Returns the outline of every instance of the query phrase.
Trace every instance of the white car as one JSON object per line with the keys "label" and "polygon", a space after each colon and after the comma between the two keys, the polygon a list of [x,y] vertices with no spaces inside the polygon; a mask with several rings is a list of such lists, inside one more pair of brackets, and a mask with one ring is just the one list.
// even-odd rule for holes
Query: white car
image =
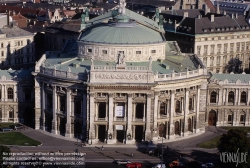
{"label": "white car", "polygon": [[205,163],[207,164],[202,164],[202,168],[213,168],[214,167],[213,163]]}
{"label": "white car", "polygon": [[151,168],[166,168],[165,164],[158,164],[153,167]]}
{"label": "white car", "polygon": [[118,165],[131,163],[130,161],[126,160],[117,160],[116,162]]}

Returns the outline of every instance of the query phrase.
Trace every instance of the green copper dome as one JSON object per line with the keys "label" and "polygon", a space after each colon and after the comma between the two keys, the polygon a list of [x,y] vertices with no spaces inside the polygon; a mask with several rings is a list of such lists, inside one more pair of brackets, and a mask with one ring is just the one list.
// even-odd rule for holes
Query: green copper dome
{"label": "green copper dome", "polygon": [[104,23],[99,25],[91,27],[90,28],[85,30],[79,39],[79,41],[94,43],[118,44],[141,44],[160,43],[165,42],[165,39],[163,35],[159,32],[145,26],[138,24],[134,23],[134,25],[129,27],[129,23],[122,23],[125,25],[121,26],[117,26],[113,24],[108,23]]}

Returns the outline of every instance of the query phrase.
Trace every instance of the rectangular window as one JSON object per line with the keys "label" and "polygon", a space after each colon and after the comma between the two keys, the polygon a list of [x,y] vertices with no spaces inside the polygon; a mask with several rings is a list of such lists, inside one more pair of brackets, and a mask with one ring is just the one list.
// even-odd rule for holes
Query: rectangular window
{"label": "rectangular window", "polygon": [[236,46],[236,51],[238,51],[239,53],[240,49],[240,43],[237,43]]}
{"label": "rectangular window", "polygon": [[210,66],[213,66],[214,62],[214,58],[212,56],[210,59]]}
{"label": "rectangular window", "polygon": [[141,54],[141,51],[136,51],[136,54]]}
{"label": "rectangular window", "polygon": [[217,52],[220,53],[221,51],[221,44],[218,44],[217,47]]}
{"label": "rectangular window", "polygon": [[218,56],[216,62],[217,65],[221,64],[220,63],[220,56]]}
{"label": "rectangular window", "polygon": [[86,50],[90,53],[92,53],[92,49],[90,49]]}
{"label": "rectangular window", "polygon": [[27,48],[27,53],[29,53],[29,48]]}
{"label": "rectangular window", "polygon": [[241,43],[241,51],[244,51],[245,49],[245,43]]}
{"label": "rectangular window", "polygon": [[228,44],[224,44],[224,52],[228,52],[227,51]]}
{"label": "rectangular window", "polygon": [[204,54],[207,54],[207,50],[208,46],[206,46],[208,45],[204,46]]}
{"label": "rectangular window", "polygon": [[103,55],[104,54],[107,54],[107,50],[102,50]]}
{"label": "rectangular window", "polygon": [[197,46],[197,54],[200,55],[201,47],[202,46]]}
{"label": "rectangular window", "polygon": [[151,53],[156,53],[156,50],[151,50]]}
{"label": "rectangular window", "polygon": [[245,118],[244,115],[240,115],[240,122],[244,122]]}
{"label": "rectangular window", "polygon": [[232,115],[228,115],[228,122],[231,122],[232,120]]}
{"label": "rectangular window", "polygon": [[227,56],[224,56],[223,59],[223,64],[226,64],[227,58]]}
{"label": "rectangular window", "polygon": [[211,54],[214,54],[214,45],[211,45]]}
{"label": "rectangular window", "polygon": [[234,43],[231,43],[230,46],[230,52],[233,52],[234,50]]}
{"label": "rectangular window", "polygon": [[27,63],[29,63],[29,57],[27,57]]}

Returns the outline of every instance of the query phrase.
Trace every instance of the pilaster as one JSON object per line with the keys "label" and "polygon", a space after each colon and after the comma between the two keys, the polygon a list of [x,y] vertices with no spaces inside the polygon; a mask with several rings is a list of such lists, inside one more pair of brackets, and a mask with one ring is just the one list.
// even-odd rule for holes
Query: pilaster
{"label": "pilaster", "polygon": [[185,102],[184,117],[184,127],[183,136],[186,136],[188,131],[188,120],[187,116],[189,112],[189,94],[190,88],[186,88],[185,91]]}
{"label": "pilaster", "polygon": [[53,104],[53,113],[52,128],[52,133],[57,134],[57,114],[56,116],[57,108],[57,94],[56,89],[57,89],[55,85],[53,86],[52,87],[53,92],[52,90],[53,94],[52,93]]}
{"label": "pilaster", "polygon": [[[157,127],[157,118],[159,114],[158,115],[159,111],[158,112],[159,107],[158,100],[159,96],[159,92],[155,92],[154,99],[154,109],[153,118],[154,116],[153,122],[153,126],[154,130],[158,130]],[[153,131],[153,140],[157,140],[158,138],[158,133],[160,132],[156,131]]]}
{"label": "pilaster", "polygon": [[132,114],[134,110],[133,111],[132,102],[132,98],[133,94],[132,93],[128,93],[127,96],[128,111],[127,120],[127,132],[126,139],[127,137],[126,144],[133,144],[135,143],[134,138],[134,132],[132,130]]}
{"label": "pilaster", "polygon": [[198,133],[199,131],[199,112],[200,98],[200,85],[198,85],[197,88],[197,93],[196,98],[197,96],[196,103],[196,125],[195,132]]}
{"label": "pilaster", "polygon": [[114,93],[109,93],[109,105],[108,103],[109,107],[109,113],[108,117],[109,115],[108,122],[108,135],[112,134],[110,135],[112,135],[112,139],[109,139],[108,137],[107,144],[113,144],[114,142],[114,135],[113,124],[113,120],[114,114],[113,116],[114,112],[114,104],[113,100],[114,96]]}
{"label": "pilaster", "polygon": [[71,116],[70,118],[71,114],[71,89],[68,88],[67,90],[66,97],[67,104],[66,109],[67,110],[66,113],[67,120],[66,121],[66,132],[65,136],[68,137],[72,137],[71,128]]}
{"label": "pilaster", "polygon": [[176,90],[171,90],[171,103],[170,107],[171,105],[170,116],[170,122],[169,135],[169,139],[173,139],[174,137],[174,129],[173,116],[175,112],[174,103],[175,105],[175,94]]}
{"label": "pilaster", "polygon": [[145,137],[151,137],[150,122],[151,109],[151,105],[152,95],[151,94],[147,94],[147,103],[146,118],[146,124]]}

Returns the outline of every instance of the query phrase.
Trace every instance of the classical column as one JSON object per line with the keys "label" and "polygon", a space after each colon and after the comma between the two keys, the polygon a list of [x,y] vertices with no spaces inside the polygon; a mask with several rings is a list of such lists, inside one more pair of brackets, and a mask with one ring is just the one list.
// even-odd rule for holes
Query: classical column
{"label": "classical column", "polygon": [[8,101],[7,90],[7,88],[5,84],[4,87],[4,100],[5,102]]}
{"label": "classical column", "polygon": [[146,118],[146,125],[145,136],[146,140],[152,140],[147,138],[147,137],[151,137],[150,123],[151,109],[151,104],[152,96],[151,94],[147,94],[147,103]]}
{"label": "classical column", "polygon": [[90,139],[92,144],[92,140],[96,138],[96,134],[94,122],[95,112],[95,104],[94,97],[94,93],[89,93],[90,98],[89,105],[90,103],[89,107],[90,105],[89,112],[89,142],[90,144]]}
{"label": "classical column", "polygon": [[226,105],[228,105],[228,88],[226,88],[225,91],[226,91],[225,104]]}
{"label": "classical column", "polygon": [[241,92],[239,88],[238,89],[238,101],[237,105],[240,105]]}
{"label": "classical column", "polygon": [[128,106],[127,121],[127,133],[126,137],[127,135],[126,139],[127,137],[126,143],[129,144],[133,143],[134,140],[131,139],[134,139],[134,127],[132,132],[132,120],[133,116],[132,115],[133,111],[132,102],[132,95],[133,95],[132,93],[128,93],[127,96],[128,100],[127,101]]}
{"label": "classical column", "polygon": [[236,87],[235,92],[234,101],[234,105],[238,105],[238,91],[239,91]]}
{"label": "classical column", "polygon": [[175,101],[175,93],[176,91],[175,90],[171,90],[171,103],[170,118],[170,127],[169,131],[170,129],[169,135],[169,139],[172,139],[174,136],[174,129],[173,116],[175,112],[175,107],[174,109]]}
{"label": "classical column", "polygon": [[154,118],[153,123],[153,127],[154,131],[153,140],[157,140],[157,139],[158,133],[157,135],[158,131],[156,131],[157,129],[157,118],[159,113],[158,108],[159,104],[158,106],[158,100],[159,92],[155,92],[154,97],[154,109],[153,116]]}
{"label": "classical column", "polygon": [[39,77],[35,76],[35,129],[39,129],[40,127],[41,109],[41,87],[39,81]]}
{"label": "classical column", "polygon": [[5,89],[4,85],[1,85],[1,100],[3,103],[4,99],[4,95]]}
{"label": "classical column", "polygon": [[[114,135],[113,124],[113,120],[114,114],[113,116],[114,112],[114,103],[113,101],[114,93],[109,93],[109,105],[108,103],[109,107],[109,113],[108,117],[109,115],[108,122],[108,134],[112,134],[112,138],[114,139]],[[108,138],[107,144],[111,144],[115,142],[113,140]]]}
{"label": "classical column", "polygon": [[16,102],[17,100],[16,101],[17,98],[17,94],[16,96],[17,92],[16,85],[18,84],[14,84],[13,89],[13,101]]}
{"label": "classical column", "polygon": [[186,88],[185,91],[185,102],[184,117],[184,129],[183,136],[188,135],[186,134],[188,131],[188,117],[187,117],[189,110],[189,94],[190,88]]}
{"label": "classical column", "polygon": [[57,134],[57,114],[56,116],[57,108],[57,99],[56,86],[52,86],[53,92],[52,99],[53,97],[53,113],[52,128],[52,133]]}
{"label": "classical column", "polygon": [[202,86],[198,85],[197,89],[197,93],[196,98],[197,96],[196,103],[196,129],[195,127],[196,130],[195,131],[196,133],[199,132],[199,111],[200,97],[200,87]]}
{"label": "classical column", "polygon": [[226,99],[225,100],[226,95],[226,91],[225,88],[222,88],[223,93],[222,96],[223,101],[222,99],[222,105],[225,105]]}
{"label": "classical column", "polygon": [[44,87],[45,87],[43,82],[41,89],[42,95],[42,105],[41,112],[41,116],[40,123],[41,121],[40,126],[41,126],[40,129],[45,130],[45,104],[46,106],[45,101],[45,94]]}
{"label": "classical column", "polygon": [[219,100],[218,105],[222,105],[223,99],[223,95],[224,97],[223,93],[223,89],[221,88],[219,88],[219,92],[218,97],[219,95]]}
{"label": "classical column", "polygon": [[87,103],[86,99],[87,101],[87,96],[85,92],[83,90],[82,103],[82,113],[83,122],[82,125],[83,123],[82,127],[83,125],[82,130],[83,139],[86,139],[87,122]]}
{"label": "classical column", "polygon": [[71,89],[69,88],[67,88],[66,99],[67,102],[66,111],[67,109],[66,114],[66,118],[67,116],[66,123],[66,132],[65,136],[68,137],[72,137],[71,128],[71,116],[70,118],[71,114]]}
{"label": "classical column", "polygon": [[250,100],[250,89],[248,89],[247,92],[247,105],[249,105],[250,103],[249,104]]}

